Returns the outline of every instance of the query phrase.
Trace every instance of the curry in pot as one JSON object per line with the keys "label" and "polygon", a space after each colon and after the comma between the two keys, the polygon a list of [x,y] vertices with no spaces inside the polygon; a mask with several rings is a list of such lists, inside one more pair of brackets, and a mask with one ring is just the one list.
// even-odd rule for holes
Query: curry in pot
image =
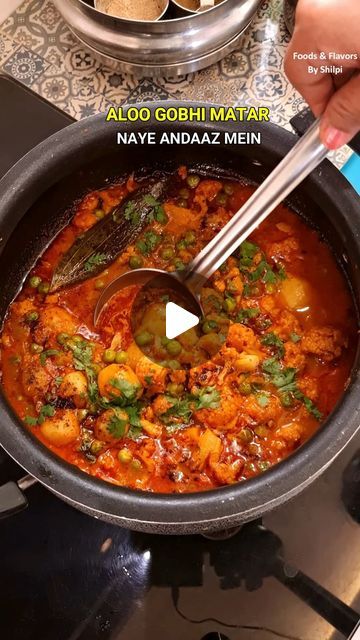
{"label": "curry in pot", "polygon": [[[180,166],[164,202],[154,202],[154,210],[140,236],[99,274],[102,257],[89,262],[87,280],[54,293],[49,289],[54,269],[76,238],[109,213],[138,186],[133,178],[87,195],[76,205],[74,216],[39,259],[14,302],[9,307],[1,337],[1,378],[5,395],[24,425],[50,450],[90,475],[117,485],[158,492],[190,492],[212,488],[252,478],[288,456],[317,430],[341,397],[348,381],[353,359],[356,332],[355,315],[348,286],[327,245],[320,239],[319,234],[288,208],[282,204],[220,268],[203,289],[202,300],[206,314],[198,341],[191,343],[191,330],[173,340],[159,340],[153,328],[151,299],[144,309],[143,329],[133,336],[130,319],[132,304],[138,292],[134,285],[117,293],[107,304],[96,327],[93,323],[94,308],[104,287],[123,272],[145,266],[171,271],[182,270],[252,193],[255,187],[241,182],[201,177]],[[222,323],[228,323],[227,335],[221,336]]]}

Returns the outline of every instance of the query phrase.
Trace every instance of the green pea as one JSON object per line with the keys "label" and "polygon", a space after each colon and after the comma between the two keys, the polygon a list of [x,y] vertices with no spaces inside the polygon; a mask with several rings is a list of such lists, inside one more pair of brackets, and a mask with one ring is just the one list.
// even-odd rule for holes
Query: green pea
{"label": "green pea", "polygon": [[228,184],[226,184],[223,189],[226,195],[232,195],[234,193],[234,189],[232,185]]}
{"label": "green pea", "polygon": [[142,464],[140,460],[136,459],[134,459],[133,461],[132,459],[131,466],[134,468],[132,469],[139,470],[142,466]]}
{"label": "green pea", "polygon": [[95,289],[99,290],[104,288],[105,287],[105,283],[104,280],[100,279],[99,279],[95,281]]}
{"label": "green pea", "polygon": [[220,206],[225,206],[227,203],[227,197],[225,193],[220,192],[216,197],[216,203]]}
{"label": "green pea", "polygon": [[239,392],[243,395],[250,395],[252,392],[252,388],[250,383],[245,381],[245,382],[240,383],[238,386]]}
{"label": "green pea", "polygon": [[180,239],[176,244],[176,248],[179,250],[185,250],[186,248],[186,243],[184,239]]}
{"label": "green pea", "polygon": [[46,294],[49,292],[50,288],[50,284],[47,282],[41,282],[38,287],[38,292],[42,294]]}
{"label": "green pea", "polygon": [[132,269],[137,269],[143,266],[143,260],[141,256],[133,255],[129,258],[129,265],[131,268]]}
{"label": "green pea", "polygon": [[227,313],[231,313],[236,307],[236,303],[235,299],[231,297],[226,297],[223,303],[223,308]]}
{"label": "green pea", "polygon": [[183,261],[179,259],[175,259],[173,265],[174,263],[175,268],[177,271],[181,271],[185,270],[186,266]]}
{"label": "green pea", "polygon": [[103,447],[102,443],[98,440],[94,440],[91,444],[90,448],[90,452],[94,455],[97,455],[102,451]]}
{"label": "green pea", "polygon": [[170,340],[166,336],[162,336],[160,339],[161,344],[162,346],[166,346]]}
{"label": "green pea", "polygon": [[26,312],[25,319],[26,323],[29,324],[30,324],[37,321],[39,318],[39,313],[36,311],[31,311],[27,313]]}
{"label": "green pea", "polygon": [[176,370],[181,368],[180,362],[174,359],[172,359],[167,361],[162,365],[173,370]]}
{"label": "green pea", "polygon": [[218,331],[219,330],[219,326],[217,322],[213,320],[206,320],[202,325],[202,327],[203,333],[207,334]]}
{"label": "green pea", "polygon": [[30,346],[30,349],[31,353],[37,354],[42,352],[43,351],[43,347],[40,345],[36,343],[32,343]]}
{"label": "green pea", "polygon": [[160,255],[163,260],[169,260],[173,258],[175,254],[174,249],[168,245],[161,250]]}
{"label": "green pea", "polygon": [[179,198],[177,201],[178,206],[182,208],[187,208],[188,204],[188,202],[187,200],[183,198]]}
{"label": "green pea", "polygon": [[188,185],[191,189],[193,189],[197,187],[200,181],[200,177],[199,176],[194,174],[189,174],[186,180],[186,181]]}
{"label": "green pea", "polygon": [[124,351],[119,351],[118,353],[117,351],[115,358],[115,362],[118,364],[125,364],[127,361],[128,357],[126,352]]}
{"label": "green pea", "polygon": [[180,343],[176,340],[169,340],[166,345],[166,349],[170,355],[175,356],[179,355],[182,351],[182,347]]}
{"label": "green pea", "polygon": [[104,362],[109,364],[114,362],[115,361],[116,353],[113,349],[106,349],[104,352],[102,357]]}
{"label": "green pea", "polygon": [[189,190],[186,188],[182,188],[179,192],[179,194],[182,198],[187,199],[189,198],[190,194]]}
{"label": "green pea", "polygon": [[93,363],[92,366],[92,370],[95,375],[98,375],[102,368],[103,368],[100,364],[96,363]]}
{"label": "green pea", "polygon": [[56,338],[57,342],[61,345],[65,345],[66,344],[68,339],[69,339],[69,335],[65,333],[59,333]]}
{"label": "green pea", "polygon": [[133,456],[131,451],[125,448],[121,449],[120,449],[118,453],[118,460],[122,463],[126,464],[130,462],[132,460]]}
{"label": "green pea", "polygon": [[251,442],[253,438],[253,434],[251,430],[252,429],[244,428],[239,432],[238,437],[243,443],[247,443]]}
{"label": "green pea", "polygon": [[258,462],[258,466],[259,470],[263,472],[267,470],[271,465],[272,464],[268,461],[264,460],[265,461],[260,461]]}
{"label": "green pea", "polygon": [[99,208],[94,211],[94,214],[98,220],[103,219],[105,215],[105,212],[101,209]]}
{"label": "green pea", "polygon": [[30,278],[29,283],[30,287],[34,288],[35,290],[39,286],[42,280],[39,276],[34,276]]}
{"label": "green pea", "polygon": [[167,386],[167,390],[171,395],[176,396],[181,395],[184,390],[184,386],[181,384],[173,383],[169,383]]}
{"label": "green pea", "polygon": [[187,232],[186,233],[184,238],[186,245],[190,245],[195,243],[196,241],[196,236],[194,231],[191,230]]}
{"label": "green pea", "polygon": [[135,342],[136,342],[138,346],[146,346],[152,343],[154,339],[154,335],[149,332],[145,330],[145,331],[140,332],[135,338]]}

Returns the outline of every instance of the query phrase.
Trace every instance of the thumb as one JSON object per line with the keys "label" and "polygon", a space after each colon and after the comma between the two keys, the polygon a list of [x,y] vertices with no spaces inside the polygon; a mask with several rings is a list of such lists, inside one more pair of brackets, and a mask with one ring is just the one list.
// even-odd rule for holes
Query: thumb
{"label": "thumb", "polygon": [[351,79],[333,94],[328,103],[322,117],[320,136],[324,144],[330,149],[336,149],[343,145],[348,143],[357,133],[360,129],[360,74],[356,73]]}

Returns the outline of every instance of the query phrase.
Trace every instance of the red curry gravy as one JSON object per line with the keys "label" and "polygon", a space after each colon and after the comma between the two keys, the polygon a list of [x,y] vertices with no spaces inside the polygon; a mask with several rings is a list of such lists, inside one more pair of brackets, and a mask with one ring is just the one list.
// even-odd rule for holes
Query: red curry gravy
{"label": "red curry gravy", "polygon": [[[161,207],[161,221],[153,220],[135,243],[98,276],[54,294],[49,292],[53,269],[78,235],[109,213],[136,185],[133,179],[87,195],[77,206],[71,223],[62,230],[38,261],[18,296],[9,308],[1,336],[1,378],[6,397],[26,427],[54,453],[93,476],[118,485],[158,492],[192,492],[244,480],[260,473],[285,458],[312,435],[334,407],[346,387],[354,355],[356,327],[351,297],[346,283],[327,245],[320,240],[319,234],[284,205],[279,206],[212,278],[204,289],[205,309],[212,320],[202,326],[203,336],[195,348],[201,350],[200,364],[187,368],[181,360],[189,346],[176,340],[160,344],[151,332],[151,305],[144,313],[150,314],[147,331],[133,337],[130,328],[130,309],[137,290],[132,286],[111,299],[95,331],[92,314],[102,290],[112,279],[131,268],[143,266],[171,270],[182,269],[221,228],[255,189],[239,182],[201,178],[181,167],[174,178],[171,193]],[[231,322],[226,340],[213,356],[212,347],[217,326],[225,318]],[[162,365],[154,363],[143,351],[144,345],[164,352]]]}

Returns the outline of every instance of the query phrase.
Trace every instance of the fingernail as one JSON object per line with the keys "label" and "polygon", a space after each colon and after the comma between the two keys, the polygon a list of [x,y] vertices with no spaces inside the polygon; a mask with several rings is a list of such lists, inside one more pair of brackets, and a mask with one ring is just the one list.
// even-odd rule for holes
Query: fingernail
{"label": "fingernail", "polygon": [[324,144],[328,149],[333,150],[337,149],[342,146],[346,144],[351,139],[351,135],[336,128],[330,125],[327,125],[322,128],[321,135],[322,140]]}

